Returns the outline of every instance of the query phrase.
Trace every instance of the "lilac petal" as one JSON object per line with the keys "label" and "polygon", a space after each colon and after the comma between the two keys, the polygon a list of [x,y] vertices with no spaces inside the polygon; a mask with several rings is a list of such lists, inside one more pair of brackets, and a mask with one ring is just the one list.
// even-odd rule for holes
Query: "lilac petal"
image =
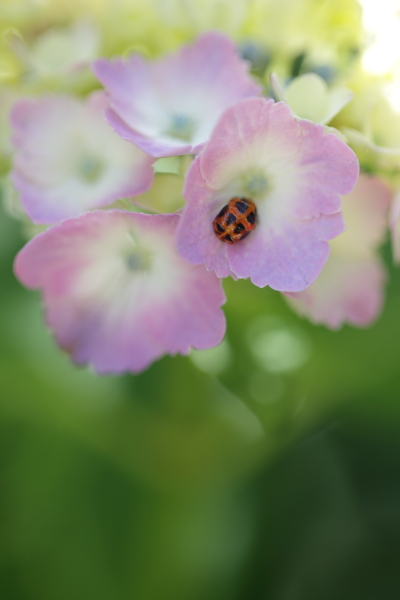
{"label": "lilac petal", "polygon": [[396,264],[400,263],[400,199],[400,194],[398,193],[395,198],[392,207],[390,217],[390,224],[392,247],[393,259]]}
{"label": "lilac petal", "polygon": [[277,166],[281,163],[288,161],[297,153],[300,142],[300,128],[287,105],[282,102],[276,103],[271,99],[259,98],[252,98],[240,102],[225,111],[218,122],[208,143],[201,155],[201,173],[209,188],[216,190],[221,189],[239,173],[259,167],[264,169],[266,164],[271,162]]}
{"label": "lilac petal", "polygon": [[317,216],[322,213],[331,214],[340,211],[340,194],[347,194],[352,190],[358,178],[359,168],[357,159],[353,151],[333,134],[325,134],[323,127],[305,120],[295,120],[288,106],[282,102],[277,103],[261,98],[253,98],[241,102],[224,113],[217,125],[210,140],[201,157],[201,173],[210,189],[220,189],[239,172],[248,169],[269,169],[275,188],[282,188],[286,184],[285,192],[291,195],[290,209],[294,217],[304,219]]}
{"label": "lilac petal", "polygon": [[282,229],[275,231],[271,229],[268,237],[263,235],[261,230],[255,230],[243,243],[243,250],[239,245],[229,246],[228,251],[229,263],[232,270],[238,278],[250,277],[251,281],[259,287],[269,286],[277,291],[298,291],[303,290],[311,284],[319,275],[329,255],[329,244],[326,242],[346,230],[342,214],[338,214],[322,216],[318,219],[288,222],[286,231]]}
{"label": "lilac petal", "polygon": [[77,364],[90,364],[100,373],[139,372],[164,354],[187,354],[190,348],[204,349],[220,344],[225,332],[225,318],[220,306],[226,301],[219,279],[202,266],[193,267],[181,259],[174,250],[175,228],[180,217],[176,215],[149,215],[112,210],[93,212],[57,225],[34,238],[18,254],[15,263],[15,274],[28,288],[39,288],[42,292],[46,309],[46,319],[61,347],[70,353]]}
{"label": "lilac petal", "polygon": [[213,231],[212,222],[219,211],[221,207],[211,201],[212,196],[203,179],[200,172],[200,157],[197,157],[189,169],[185,186],[185,190],[190,190],[192,202],[186,206],[178,226],[177,235],[177,250],[190,264],[199,264],[204,263],[208,270],[214,270],[218,277],[226,277],[232,274],[228,261],[227,251],[229,246],[219,241]]}
{"label": "lilac petal", "polygon": [[366,326],[375,320],[380,312],[383,301],[386,276],[385,269],[377,253],[377,248],[385,239],[387,228],[387,217],[392,195],[391,191],[385,183],[377,177],[362,174],[352,192],[343,199],[343,212],[347,227],[346,231],[332,241],[329,259],[317,280],[308,289],[296,294],[288,294],[291,299],[290,303],[296,312],[307,317],[312,321],[336,329],[346,322],[358,326]]}
{"label": "lilac petal", "polygon": [[107,103],[103,93],[94,93],[85,102],[66,96],[59,95],[18,100],[11,113],[11,122],[13,129],[12,141],[16,149],[11,176],[13,183],[20,193],[23,207],[34,223],[54,223],[66,218],[77,216],[89,210],[110,204],[118,199],[142,193],[151,187],[154,175],[152,168],[153,159],[141,150],[123,141],[111,131],[103,116]]}
{"label": "lilac petal", "polygon": [[248,76],[248,64],[238,57],[234,44],[229,38],[219,32],[209,32],[199,37],[194,44],[182,47],[179,51],[150,64],[136,54],[125,61],[100,59],[94,63],[94,73],[107,89],[111,106],[106,116],[113,128],[125,139],[131,141],[156,157],[176,155],[199,152],[206,141],[219,117],[226,108],[242,98],[260,94],[261,88]]}
{"label": "lilac petal", "polygon": [[[322,126],[316,125],[308,121],[300,121],[299,124],[302,130],[302,158],[300,163],[304,176],[299,183],[298,194],[298,200],[293,215],[301,219],[317,216],[322,212],[326,214],[331,214],[340,210],[341,205],[340,196],[350,193],[354,187],[359,175],[359,164],[353,151],[335,135],[331,133],[325,134]],[[300,201],[307,196],[307,204]]]}
{"label": "lilac petal", "polygon": [[346,232],[331,243],[332,252],[339,252],[342,256],[355,257],[369,256],[376,252],[377,248],[385,241],[388,227],[388,216],[393,194],[387,184],[378,177],[365,174],[361,174],[354,189],[343,201],[343,212],[347,228]]}
{"label": "lilac petal", "polygon": [[301,292],[287,294],[291,306],[298,314],[308,317],[313,323],[323,324],[332,329],[337,329],[347,322],[353,326],[366,327],[378,318],[382,308],[384,297],[384,285],[386,281],[386,272],[384,266],[378,257],[371,257],[356,259],[343,258],[332,255],[329,259],[321,274],[312,286]]}
{"label": "lilac petal", "polygon": [[136,145],[149,155],[154,157],[177,156],[194,153],[194,150],[191,145],[176,144],[175,147],[171,146],[171,141],[163,142],[156,138],[147,138],[132,129],[111,109],[107,109],[105,112],[105,116],[108,122],[116,133],[125,140]]}

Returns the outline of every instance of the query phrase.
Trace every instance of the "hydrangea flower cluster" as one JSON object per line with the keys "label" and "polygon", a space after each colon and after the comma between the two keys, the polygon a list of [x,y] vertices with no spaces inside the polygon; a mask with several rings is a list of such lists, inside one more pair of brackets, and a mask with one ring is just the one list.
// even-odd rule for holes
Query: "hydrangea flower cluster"
{"label": "hydrangea flower cluster", "polygon": [[[151,62],[136,53],[126,58],[99,58],[92,63],[93,72],[105,89],[92,92],[83,99],[59,93],[17,100],[11,111],[12,142],[15,149],[11,177],[27,216],[35,223],[49,226],[22,249],[15,260],[15,274],[24,285],[42,291],[47,321],[59,345],[71,355],[76,364],[90,365],[99,373],[139,372],[164,354],[187,354],[191,348],[204,349],[219,345],[225,333],[223,277],[248,278],[259,288],[267,286],[283,293],[294,310],[315,322],[335,329],[345,322],[365,327],[378,316],[383,300],[385,271],[377,252],[385,236],[392,195],[389,186],[376,176],[359,175],[358,159],[339,131],[326,126],[352,97],[352,92],[343,88],[330,92],[317,74],[292,84],[285,92],[273,76],[275,99],[263,94],[263,87],[251,76],[249,63],[241,58],[232,39],[212,30],[174,52]],[[161,211],[159,200],[153,204],[142,199],[156,189],[159,171],[181,170],[185,154],[188,167],[182,191],[183,206],[173,213]],[[394,236],[400,209],[391,210]]]}

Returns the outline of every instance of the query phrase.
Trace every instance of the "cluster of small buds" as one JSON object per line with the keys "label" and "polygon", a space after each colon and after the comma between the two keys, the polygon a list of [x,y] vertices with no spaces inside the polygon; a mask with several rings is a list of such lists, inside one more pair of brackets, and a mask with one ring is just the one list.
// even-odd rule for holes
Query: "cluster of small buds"
{"label": "cluster of small buds", "polygon": [[[191,348],[204,349],[219,345],[225,334],[223,277],[248,278],[259,288],[268,286],[284,294],[293,309],[311,320],[335,329],[345,322],[364,327],[376,319],[382,306],[385,270],[376,252],[386,233],[392,193],[386,184],[375,176],[360,175],[357,157],[338,131],[325,125],[352,99],[352,93],[344,89],[333,90],[331,96],[315,74],[285,91],[274,76],[272,82],[276,100],[262,96],[262,87],[252,79],[247,62],[240,58],[233,42],[221,33],[209,32],[175,52],[152,63],[135,54],[126,59],[96,59],[92,70],[106,90],[94,92],[84,100],[60,94],[18,100],[11,111],[12,139],[15,150],[11,176],[27,215],[34,223],[50,226],[24,246],[15,260],[15,274],[25,286],[42,290],[47,320],[59,344],[79,364],[90,364],[98,373],[140,372],[163,354],[187,354]],[[158,159],[178,161],[185,154],[190,162],[182,190],[185,205],[175,213],[140,212],[144,195],[156,185]],[[300,113],[307,97],[307,85],[313,85],[321,104],[308,107],[306,116]]]}

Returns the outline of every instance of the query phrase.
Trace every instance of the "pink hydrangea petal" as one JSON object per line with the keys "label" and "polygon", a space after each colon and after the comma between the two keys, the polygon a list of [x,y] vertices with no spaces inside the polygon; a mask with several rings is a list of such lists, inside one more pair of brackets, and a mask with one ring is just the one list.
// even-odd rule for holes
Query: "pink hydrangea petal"
{"label": "pink hydrangea petal", "polygon": [[170,140],[164,141],[157,138],[150,137],[146,137],[130,128],[112,109],[105,110],[105,116],[108,122],[116,133],[125,140],[136,145],[149,155],[156,157],[177,156],[194,153],[195,149],[190,145],[183,145]]}
{"label": "pink hydrangea petal", "polygon": [[345,323],[360,327],[366,327],[378,318],[381,311],[384,299],[384,287],[386,280],[386,271],[380,259],[374,256],[360,259],[352,259],[337,257],[332,253],[320,276],[311,286],[302,292],[287,294],[291,306],[297,313],[310,319],[313,323],[325,325],[332,329],[337,329]]}
{"label": "pink hydrangea petal", "polygon": [[308,289],[296,294],[289,294],[292,306],[298,313],[308,317],[311,321],[324,324],[331,328],[336,329],[346,322],[358,326],[367,326],[378,317],[383,303],[386,274],[385,269],[377,253],[377,248],[384,240],[386,235],[388,216],[392,193],[386,184],[378,177],[362,174],[352,192],[343,199],[343,212],[347,227],[346,231],[331,242],[331,252],[328,260],[318,279]]}
{"label": "pink hydrangea petal", "polygon": [[141,150],[125,142],[112,132],[105,120],[103,114],[107,104],[104,94],[95,92],[84,102],[71,97],[58,95],[18,100],[11,113],[11,122],[13,129],[13,143],[16,149],[11,176],[13,183],[20,193],[23,207],[33,222],[49,224],[84,213],[88,210],[109,204],[120,198],[142,193],[151,187],[154,175],[152,168],[153,159]]}
{"label": "pink hydrangea petal", "polygon": [[140,123],[144,135],[151,136],[155,135],[158,129],[168,125],[164,115],[161,97],[155,92],[154,88],[152,72],[147,62],[140,55],[134,55],[125,60],[117,58],[112,60],[100,59],[93,64],[94,73],[108,91],[110,104],[113,109],[128,126],[133,127]]}
{"label": "pink hydrangea petal", "polygon": [[210,189],[219,189],[227,184],[237,173],[246,169],[264,168],[267,162],[271,173],[271,187],[281,189],[287,187],[286,193],[290,193],[292,199],[288,206],[294,217],[303,219],[315,217],[322,213],[331,214],[340,211],[340,194],[347,194],[353,189],[359,173],[358,161],[353,151],[333,134],[325,134],[324,128],[309,121],[295,119],[286,103],[260,98],[252,98],[241,102],[225,112],[219,121],[207,146],[201,156],[201,173]]}
{"label": "pink hydrangea petal", "polygon": [[[187,203],[177,232],[177,247],[182,256],[193,264],[203,263],[221,278],[233,273],[239,278],[250,277],[253,283],[261,287],[268,285],[280,291],[300,291],[312,283],[320,272],[329,254],[328,241],[343,232],[345,228],[340,209],[340,193],[348,192],[355,185],[358,175],[358,164],[354,153],[342,142],[331,134],[325,135],[322,127],[305,121],[297,121],[285,104],[259,98],[253,98],[242,101],[225,111],[205,148],[192,164],[188,172],[184,192]],[[215,235],[212,224],[218,212],[234,197],[248,197],[257,204],[258,220],[256,228],[247,238],[234,245],[224,244]],[[247,187],[252,177],[259,178],[263,187],[252,196]]]}
{"label": "pink hydrangea petal", "polygon": [[185,190],[190,190],[192,202],[185,207],[182,218],[178,226],[177,239],[177,248],[181,255],[191,264],[199,264],[204,263],[208,270],[214,270],[218,277],[226,277],[232,274],[229,264],[229,260],[227,255],[228,245],[220,242],[213,232],[212,223],[221,208],[220,204],[212,201],[212,197],[200,173],[200,157],[196,157],[189,169],[185,185]]}
{"label": "pink hydrangea petal", "polygon": [[[181,259],[174,250],[174,241],[178,215],[149,215],[112,210],[88,213],[78,218],[65,221],[37,236],[24,247],[16,258],[15,273],[25,286],[41,289],[45,303],[47,322],[54,332],[59,345],[70,353],[77,364],[90,364],[100,373],[139,371],[164,354],[187,354],[191,347],[201,349],[217,345],[222,340],[225,330],[225,319],[221,307],[225,300],[220,280],[202,266],[193,267]],[[132,238],[151,254],[151,268],[142,272],[127,267],[126,258],[132,246]]]}
{"label": "pink hydrangea petal", "polygon": [[[305,176],[299,183],[298,194],[298,200],[293,215],[301,219],[317,216],[321,211],[327,214],[331,214],[341,209],[340,195],[345,195],[351,192],[354,187],[359,175],[359,165],[355,153],[335,135],[331,133],[325,134],[322,126],[313,124],[309,121],[303,120],[298,122],[302,132],[302,158],[300,165]],[[307,196],[308,201],[305,207],[300,199]]]}
{"label": "pink hydrangea petal", "polygon": [[238,278],[250,277],[251,281],[259,287],[269,286],[277,291],[302,291],[316,280],[329,256],[329,245],[327,241],[343,232],[345,228],[343,217],[340,212],[333,215],[324,215],[319,218],[300,221],[291,220],[286,223],[286,229],[270,230],[268,236],[264,236],[261,229],[254,231],[249,237],[238,244],[228,247],[227,251],[230,267]]}
{"label": "pink hydrangea petal", "polygon": [[225,111],[218,122],[208,143],[201,156],[201,173],[209,188],[217,190],[222,188],[239,173],[247,169],[264,168],[266,159],[277,165],[287,162],[291,166],[291,157],[296,154],[299,143],[300,130],[287,105],[282,102],[276,104],[272,99],[258,98],[252,98],[238,103],[233,107]]}
{"label": "pink hydrangea petal", "polygon": [[396,263],[400,263],[400,204],[400,193],[398,193],[395,198],[392,207],[390,217],[390,225],[392,245],[393,258]]}
{"label": "pink hydrangea petal", "polygon": [[345,233],[331,243],[332,251],[349,256],[370,256],[385,240],[388,227],[388,216],[393,194],[387,184],[378,177],[365,174],[361,174],[354,189],[343,201],[343,212],[347,228]]}
{"label": "pink hydrangea petal", "polygon": [[[233,42],[223,34],[216,32],[208,32],[199,37],[195,43],[181,48],[178,52],[149,64],[137,55],[125,61],[100,59],[94,63],[94,73],[108,90],[111,110],[106,114],[113,128],[125,139],[132,141],[144,150],[158,157],[198,152],[210,136],[212,129],[223,110],[242,98],[260,94],[261,88],[249,77],[247,63],[239,59]],[[183,137],[171,131],[174,118],[187,118],[191,128]]]}

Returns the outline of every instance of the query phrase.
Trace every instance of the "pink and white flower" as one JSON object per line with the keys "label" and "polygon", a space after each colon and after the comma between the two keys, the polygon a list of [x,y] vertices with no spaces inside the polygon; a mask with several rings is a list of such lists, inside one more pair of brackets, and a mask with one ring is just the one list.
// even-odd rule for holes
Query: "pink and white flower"
{"label": "pink and white flower", "polygon": [[152,158],[138,148],[122,140],[111,129],[104,118],[104,111],[107,104],[104,93],[93,93],[85,102],[72,97],[61,95],[48,96],[37,99],[27,98],[18,100],[10,114],[13,133],[12,141],[16,149],[11,178],[21,197],[22,204],[27,214],[34,223],[50,224],[79,215],[89,210],[110,204],[117,199],[139,194],[149,189],[153,181]]}
{"label": "pink and white flower", "polygon": [[238,57],[233,42],[224,35],[213,31],[200,36],[194,44],[185,46],[175,53],[152,63],[146,61],[137,54],[125,61],[120,59],[111,60],[101,59],[94,63],[94,73],[108,90],[110,108],[106,113],[106,117],[113,128],[125,139],[135,144],[151,155],[157,157],[197,153],[208,139],[217,120],[226,108],[245,97],[258,95],[262,89],[248,76],[248,64]]}
{"label": "pink and white flower", "polygon": [[[238,278],[248,278],[259,287],[270,286],[279,291],[301,291],[316,279],[328,257],[330,240],[342,233],[345,227],[341,212],[341,194],[349,194],[357,181],[359,169],[357,160],[351,149],[333,134],[325,134],[323,127],[308,121],[295,119],[287,105],[260,98],[250,98],[242,101],[225,111],[214,130],[207,145],[188,170],[184,193],[187,204],[178,228],[178,249],[181,255],[192,264],[203,263],[220,277],[231,275]],[[219,212],[234,197],[250,198],[256,205],[258,216],[257,226],[248,237],[233,245],[223,242],[217,238],[213,230],[213,221]]]}
{"label": "pink and white flower", "polygon": [[343,234],[331,242],[331,254],[321,274],[311,286],[302,292],[288,294],[291,307],[298,313],[309,318],[312,322],[325,325],[334,330],[346,323],[361,327],[369,325],[379,316],[384,300],[384,287],[386,280],[386,270],[377,250],[384,240],[387,232],[388,214],[392,195],[391,191],[383,181],[376,177],[361,175],[355,188],[343,201],[343,211],[347,228]]}
{"label": "pink and white flower", "polygon": [[42,292],[46,309],[46,319],[61,347],[71,354],[76,364],[91,364],[98,373],[139,372],[152,362],[165,354],[187,354],[190,348],[205,349],[220,344],[225,332],[225,318],[221,307],[225,299],[220,280],[202,266],[189,265],[178,256],[174,248],[175,232],[179,215],[150,215],[112,210],[92,212],[75,219],[67,220],[38,235],[25,246],[16,257],[15,272],[22,283],[29,288],[39,288]]}

